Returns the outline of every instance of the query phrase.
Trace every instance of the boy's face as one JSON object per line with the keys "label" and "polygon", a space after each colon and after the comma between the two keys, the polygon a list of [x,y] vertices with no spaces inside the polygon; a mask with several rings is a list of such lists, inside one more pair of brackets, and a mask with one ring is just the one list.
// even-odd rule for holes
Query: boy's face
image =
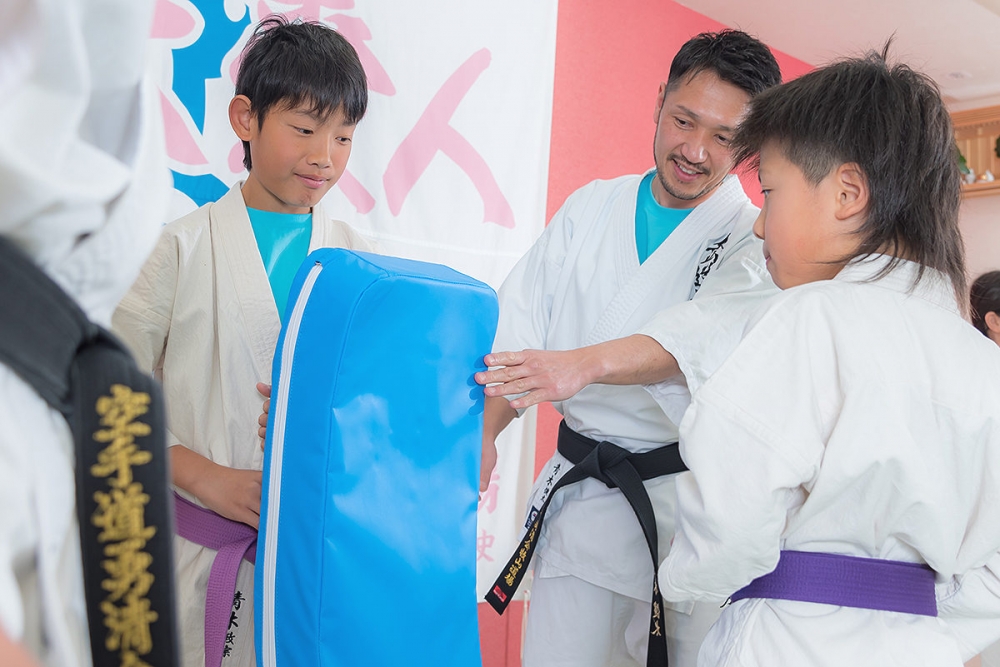
{"label": "boy's face", "polygon": [[857,217],[844,218],[842,183],[839,169],[835,169],[816,185],[812,184],[798,167],[786,158],[780,146],[774,142],[768,142],[761,149],[759,176],[765,202],[753,228],[755,234],[764,241],[763,247],[767,268],[777,286],[784,289],[811,282],[833,278],[845,265],[843,257],[852,255],[858,244],[853,232],[857,227]]}
{"label": "boy's face", "polygon": [[652,187],[654,196],[660,205],[672,208],[691,208],[705,201],[734,167],[729,143],[734,129],[744,113],[750,98],[745,91],[721,80],[714,72],[702,71],[689,78],[685,78],[669,92],[665,84],[661,82],[654,117],[657,126],[654,141],[654,157],[658,178],[654,179]]}
{"label": "boy's face", "polygon": [[250,143],[252,168],[242,191],[246,205],[250,208],[282,213],[308,213],[340,178],[344,171],[350,155],[355,126],[345,122],[342,110],[338,109],[322,119],[311,113],[306,105],[294,108],[278,107],[268,111],[261,124],[253,117],[248,127],[242,127],[247,135],[239,137]]}

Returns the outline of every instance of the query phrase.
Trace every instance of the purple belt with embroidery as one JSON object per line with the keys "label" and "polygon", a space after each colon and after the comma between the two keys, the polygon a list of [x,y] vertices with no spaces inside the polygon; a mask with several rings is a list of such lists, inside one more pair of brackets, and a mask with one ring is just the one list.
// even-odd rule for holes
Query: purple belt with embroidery
{"label": "purple belt with embroidery", "polygon": [[774,571],[755,580],[731,596],[732,601],[748,598],[772,598],[932,616],[937,616],[934,570],[921,564],[821,553],[793,551],[781,551],[779,562]]}
{"label": "purple belt with embroidery", "polygon": [[210,571],[206,597],[205,620],[205,667],[220,667],[222,661],[240,564],[243,559],[255,563],[257,536],[257,531],[248,525],[227,519],[212,511],[190,502],[174,492],[174,497],[176,533],[183,538],[217,552]]}

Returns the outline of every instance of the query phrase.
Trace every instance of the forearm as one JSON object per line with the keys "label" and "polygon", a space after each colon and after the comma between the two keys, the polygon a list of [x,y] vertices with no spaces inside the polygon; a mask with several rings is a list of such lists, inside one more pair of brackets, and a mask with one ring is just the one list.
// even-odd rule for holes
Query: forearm
{"label": "forearm", "polygon": [[173,469],[172,476],[174,484],[179,488],[191,494],[209,509],[226,518],[244,523],[254,528],[258,526],[261,495],[262,475],[260,471],[230,468],[216,463],[181,445],[176,445],[170,448]]}
{"label": "forearm", "polygon": [[568,351],[540,350],[525,350],[518,352],[497,352],[486,356],[485,361],[492,370],[475,373],[475,381],[486,386],[485,391],[487,398],[524,394],[511,400],[509,408],[522,409],[546,401],[563,401],[573,396],[590,384],[637,385],[658,383],[676,376],[681,373],[676,358],[653,338],[639,334]]}
{"label": "forearm", "polygon": [[484,425],[483,434],[484,440],[495,441],[499,435],[517,416],[517,411],[511,407],[509,401],[503,397],[486,397],[484,411]]}
{"label": "forearm", "polygon": [[639,333],[630,336],[605,342],[579,350],[587,353],[589,360],[585,365],[589,368],[592,376],[588,384],[633,385],[642,385],[658,383],[672,378],[680,374],[680,369],[674,356],[651,337]]}
{"label": "forearm", "polygon": [[213,478],[215,469],[219,467],[216,463],[182,445],[175,445],[169,448],[171,460],[172,474],[172,481],[175,486],[191,494],[199,499],[203,499],[205,486]]}
{"label": "forearm", "polygon": [[480,493],[485,492],[488,488],[497,460],[496,438],[517,415],[516,410],[511,407],[507,399],[502,397],[491,397],[487,396],[485,400],[482,445],[482,455],[480,473]]}

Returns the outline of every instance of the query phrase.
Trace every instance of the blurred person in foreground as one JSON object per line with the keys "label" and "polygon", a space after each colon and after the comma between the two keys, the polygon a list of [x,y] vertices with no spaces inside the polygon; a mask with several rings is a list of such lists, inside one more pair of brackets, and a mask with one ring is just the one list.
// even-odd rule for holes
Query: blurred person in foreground
{"label": "blurred person in foreground", "polygon": [[[169,185],[155,90],[144,82],[144,55],[154,3],[130,0],[13,0],[0,5],[0,203],[0,235],[30,257],[97,324],[108,328],[112,311],[133,280],[156,240],[167,204]],[[86,667],[91,664],[74,483],[74,443],[66,420],[8,366],[0,363],[0,535],[0,664]],[[19,318],[22,313],[0,313],[1,318]]]}

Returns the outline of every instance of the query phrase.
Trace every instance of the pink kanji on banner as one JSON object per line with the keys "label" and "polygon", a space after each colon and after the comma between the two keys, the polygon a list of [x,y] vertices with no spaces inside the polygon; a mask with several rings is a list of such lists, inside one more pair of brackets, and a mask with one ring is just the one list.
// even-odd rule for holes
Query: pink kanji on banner
{"label": "pink kanji on banner", "polygon": [[169,157],[183,164],[190,165],[200,165],[209,163],[207,159],[178,111],[167,97],[161,92],[160,94],[167,151]]}
{"label": "pink kanji on banner", "polygon": [[482,529],[477,539],[477,562],[480,560],[486,560],[492,562],[494,559],[486,551],[492,548],[495,540],[495,536],[487,533],[485,529]]}
{"label": "pink kanji on banner", "polygon": [[491,475],[490,481],[486,490],[482,495],[479,501],[478,510],[482,512],[485,508],[486,513],[491,514],[496,510],[497,504],[500,476],[495,469]]}
{"label": "pink kanji on banner", "polygon": [[195,18],[186,10],[168,0],[157,0],[154,12],[153,24],[150,36],[155,39],[179,39],[187,36],[196,26]]}
{"label": "pink kanji on banner", "polygon": [[[368,86],[371,91],[391,96],[395,94],[395,88],[387,72],[369,47],[364,43],[372,39],[372,33],[363,19],[343,14],[322,15],[321,10],[353,9],[354,4],[353,0],[306,0],[292,9],[288,9],[279,13],[291,21],[300,16],[305,19],[332,23],[354,47],[365,71],[368,82]],[[260,0],[258,7],[259,16],[263,18],[273,13],[265,0]]]}
{"label": "pink kanji on banner", "polygon": [[361,183],[350,171],[345,169],[345,170],[338,181],[338,185],[347,198],[360,214],[364,214],[369,213],[375,206],[375,199]]}
{"label": "pink kanji on banner", "polygon": [[230,171],[235,174],[239,174],[243,172],[245,168],[243,162],[245,151],[242,142],[239,141],[234,144],[229,153],[227,161]]}
{"label": "pink kanji on banner", "polygon": [[468,175],[484,202],[484,222],[492,222],[506,228],[513,228],[515,223],[512,209],[501,191],[487,163],[466,138],[448,124],[452,115],[478,78],[489,66],[491,59],[489,50],[484,48],[476,52],[451,75],[435,95],[411,131],[399,146],[391,159],[383,177],[383,181],[390,210],[394,216],[400,213],[403,202],[439,150],[450,158]]}
{"label": "pink kanji on banner", "polygon": [[389,96],[395,95],[396,90],[388,74],[377,58],[365,42],[372,39],[371,31],[362,19],[341,14],[330,15],[327,20],[335,25],[337,29],[354,47],[365,71],[369,89],[373,92],[379,93]]}

